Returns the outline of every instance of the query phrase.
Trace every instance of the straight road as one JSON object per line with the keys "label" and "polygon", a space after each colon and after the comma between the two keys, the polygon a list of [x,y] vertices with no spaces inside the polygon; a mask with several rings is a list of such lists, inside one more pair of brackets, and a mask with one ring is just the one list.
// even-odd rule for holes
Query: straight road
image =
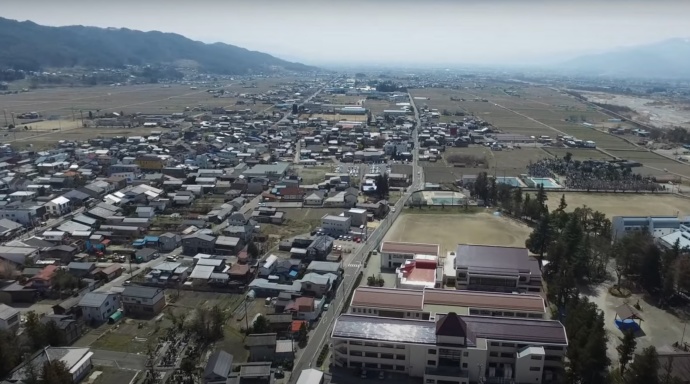
{"label": "straight road", "polygon": [[356,277],[365,269],[363,265],[370,251],[376,249],[395,220],[402,211],[405,203],[412,193],[420,189],[422,185],[422,170],[418,163],[418,133],[421,123],[418,112],[412,97],[409,97],[415,113],[416,125],[413,135],[414,140],[413,163],[413,183],[395,205],[395,212],[390,212],[379,226],[371,234],[365,244],[356,252],[352,256],[349,261],[344,262],[344,277],[329,308],[328,312],[324,313],[309,339],[309,342],[296,360],[290,378],[290,383],[294,384],[303,369],[315,366],[317,357],[328,338],[333,325],[346,301],[355,288]]}

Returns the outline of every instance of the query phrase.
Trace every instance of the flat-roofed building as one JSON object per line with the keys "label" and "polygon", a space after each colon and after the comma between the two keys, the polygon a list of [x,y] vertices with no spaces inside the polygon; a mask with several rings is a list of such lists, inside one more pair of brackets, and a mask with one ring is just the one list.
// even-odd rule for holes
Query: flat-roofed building
{"label": "flat-roofed building", "polygon": [[507,317],[541,319],[546,318],[546,310],[544,300],[540,295],[528,294],[512,294],[493,292],[483,292],[460,290],[428,289],[420,290],[397,289],[381,287],[359,287],[354,292],[349,307],[349,313],[354,314],[398,318],[421,319],[425,320],[432,319],[439,313],[455,312],[461,315],[476,315],[498,317]]}
{"label": "flat-roofed building", "polygon": [[527,248],[484,245],[475,245],[459,244],[455,254],[456,288],[461,289],[498,292],[527,292],[540,293],[542,289],[542,276],[538,261],[529,256]]}
{"label": "flat-roofed building", "polygon": [[425,384],[465,384],[481,382],[510,383],[553,383],[560,382],[563,369],[563,360],[568,344],[565,328],[559,321],[458,315],[452,312],[427,320],[405,319],[345,314],[336,319],[331,335],[332,347],[331,363],[340,367],[392,372],[423,378]]}
{"label": "flat-roofed building", "polygon": [[394,269],[398,268],[405,263],[406,260],[411,260],[418,255],[427,255],[439,257],[440,246],[437,244],[413,243],[405,242],[401,242],[383,241],[380,248],[381,258],[381,268]]}

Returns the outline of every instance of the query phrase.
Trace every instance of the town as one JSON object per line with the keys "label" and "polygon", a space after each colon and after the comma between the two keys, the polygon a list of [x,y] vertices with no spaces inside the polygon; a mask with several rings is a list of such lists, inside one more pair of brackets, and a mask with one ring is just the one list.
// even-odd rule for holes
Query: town
{"label": "town", "polygon": [[[196,50],[199,61],[159,64],[98,62],[18,69],[0,62],[0,302],[0,380],[24,384],[341,384],[392,381],[420,384],[645,384],[690,383],[690,345],[684,340],[690,302],[690,145],[686,113],[690,82],[679,80],[641,80],[482,69],[320,69],[247,50],[236,63],[220,45],[210,58]],[[167,47],[169,37],[131,30],[142,38]],[[180,37],[172,46],[210,46]],[[90,32],[116,35],[130,31],[93,28]]]}

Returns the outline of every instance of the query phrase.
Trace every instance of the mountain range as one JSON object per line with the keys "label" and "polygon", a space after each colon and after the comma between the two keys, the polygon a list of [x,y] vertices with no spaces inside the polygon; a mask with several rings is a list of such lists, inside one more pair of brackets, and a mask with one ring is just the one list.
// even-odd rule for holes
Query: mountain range
{"label": "mountain range", "polygon": [[690,39],[675,38],[651,44],[623,48],[601,53],[582,56],[565,62],[558,66],[559,69],[585,74],[618,77],[629,77],[659,79],[690,79]]}
{"label": "mountain range", "polygon": [[39,25],[30,21],[21,22],[0,17],[0,69],[7,68],[30,70],[71,67],[106,68],[121,67],[125,65],[170,64],[183,60],[187,63],[193,61],[202,69],[208,72],[220,74],[240,74],[255,73],[280,69],[295,71],[307,71],[315,68],[298,63],[282,60],[265,53],[258,52],[223,43],[207,44],[189,39],[177,34],[154,31],[148,32],[127,29],[103,28],[79,26],[52,27]]}

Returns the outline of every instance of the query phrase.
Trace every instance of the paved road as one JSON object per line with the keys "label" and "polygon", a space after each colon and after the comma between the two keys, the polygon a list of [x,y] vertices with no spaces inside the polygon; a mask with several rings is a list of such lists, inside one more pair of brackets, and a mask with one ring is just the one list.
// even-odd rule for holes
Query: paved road
{"label": "paved road", "polygon": [[146,360],[146,356],[142,355],[122,352],[118,352],[105,350],[91,349],[94,355],[92,357],[93,365],[111,366],[118,369],[131,370],[141,370],[145,369]]}
{"label": "paved road", "polygon": [[391,212],[370,235],[366,243],[343,262],[345,272],[343,280],[328,311],[324,313],[309,339],[309,343],[295,361],[294,368],[290,377],[290,383],[295,383],[301,371],[309,367],[315,366],[319,352],[329,336],[332,325],[339,314],[345,302],[355,287],[354,285],[357,277],[364,269],[363,264],[369,252],[377,248],[392,224],[404,208],[405,203],[413,191],[419,190],[422,185],[423,172],[418,163],[418,140],[417,135],[421,122],[412,97],[409,98],[414,109],[417,126],[413,134],[415,147],[413,153],[414,158],[413,165],[413,183],[395,205],[395,212]]}

